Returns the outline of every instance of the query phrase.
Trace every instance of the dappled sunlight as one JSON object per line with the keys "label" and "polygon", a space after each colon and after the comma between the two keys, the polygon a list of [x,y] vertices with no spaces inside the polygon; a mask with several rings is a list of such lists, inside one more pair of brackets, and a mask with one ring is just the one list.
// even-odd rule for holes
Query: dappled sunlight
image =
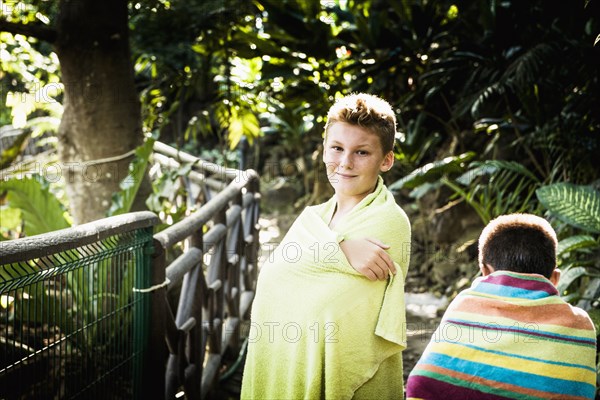
{"label": "dappled sunlight", "polygon": [[259,240],[261,244],[268,243],[272,243],[274,239],[278,238],[281,234],[277,221],[277,217],[272,217],[268,218],[260,218],[259,221],[260,230],[259,235]]}
{"label": "dappled sunlight", "polygon": [[406,308],[409,313],[426,318],[435,318],[438,314],[438,310],[443,309],[447,306],[448,300],[446,296],[442,296],[441,298],[430,293],[406,293],[405,296],[406,304]]}

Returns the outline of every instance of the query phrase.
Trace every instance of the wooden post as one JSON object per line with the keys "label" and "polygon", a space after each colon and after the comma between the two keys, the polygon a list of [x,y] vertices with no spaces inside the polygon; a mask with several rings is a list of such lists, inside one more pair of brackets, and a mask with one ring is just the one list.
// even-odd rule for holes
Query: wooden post
{"label": "wooden post", "polygon": [[[147,294],[150,298],[150,313],[148,317],[150,320],[149,327],[148,342],[144,357],[144,364],[142,368],[142,376],[141,399],[156,399],[165,397],[165,372],[167,352],[165,340],[166,322],[166,287],[162,286]],[[165,251],[159,241],[154,240],[154,254],[152,255],[151,272],[151,286],[164,285],[166,277],[165,266]]]}

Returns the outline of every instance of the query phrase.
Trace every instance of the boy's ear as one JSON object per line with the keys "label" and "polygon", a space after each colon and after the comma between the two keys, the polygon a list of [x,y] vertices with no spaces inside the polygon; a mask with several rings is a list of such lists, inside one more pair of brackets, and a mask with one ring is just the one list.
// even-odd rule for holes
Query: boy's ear
{"label": "boy's ear", "polygon": [[487,264],[483,263],[480,267],[481,272],[483,277],[490,275],[491,273],[495,272],[494,268]]}
{"label": "boy's ear", "polygon": [[550,277],[550,280],[554,286],[557,286],[560,279],[561,274],[561,270],[559,268],[555,268],[552,273]]}
{"label": "boy's ear", "polygon": [[392,150],[385,155],[382,163],[380,169],[381,172],[386,172],[390,170],[393,165],[394,161],[394,154]]}

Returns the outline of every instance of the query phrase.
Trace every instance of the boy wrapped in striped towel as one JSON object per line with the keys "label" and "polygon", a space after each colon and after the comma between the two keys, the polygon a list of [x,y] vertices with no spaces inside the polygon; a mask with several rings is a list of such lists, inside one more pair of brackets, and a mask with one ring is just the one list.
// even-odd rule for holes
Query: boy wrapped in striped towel
{"label": "boy wrapped in striped towel", "polygon": [[479,266],[483,275],[473,282],[471,288],[460,293],[449,306],[431,340],[407,381],[407,399],[586,399],[594,399],[596,383],[596,333],[592,322],[585,311],[570,305],[560,298],[555,286],[561,273],[556,267],[556,234],[548,222],[541,218],[526,214],[514,214],[497,217],[483,231],[479,240]]}

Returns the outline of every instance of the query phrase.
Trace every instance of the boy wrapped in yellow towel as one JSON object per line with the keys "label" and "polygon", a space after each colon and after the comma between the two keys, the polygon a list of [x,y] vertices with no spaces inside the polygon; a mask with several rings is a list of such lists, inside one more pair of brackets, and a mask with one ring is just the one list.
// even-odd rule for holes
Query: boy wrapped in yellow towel
{"label": "boy wrapped in yellow towel", "polygon": [[379,174],[392,168],[396,119],[390,105],[380,98],[365,94],[349,95],[336,102],[329,111],[324,143],[324,160],[335,195],[327,203],[306,208],[297,219],[270,259],[261,269],[252,310],[249,345],[242,386],[241,399],[298,399],[403,398],[402,351],[406,346],[405,327],[404,284],[410,253],[410,226],[407,218],[383,183]]}

